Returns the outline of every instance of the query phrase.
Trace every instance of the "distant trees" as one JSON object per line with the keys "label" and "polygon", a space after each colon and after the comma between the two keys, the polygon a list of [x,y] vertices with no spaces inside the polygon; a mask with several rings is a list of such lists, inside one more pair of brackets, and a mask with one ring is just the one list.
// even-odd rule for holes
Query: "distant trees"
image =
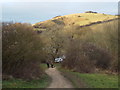
{"label": "distant trees", "polygon": [[87,13],[96,13],[98,12],[89,11],[84,12]]}
{"label": "distant trees", "polygon": [[44,57],[43,46],[42,41],[38,35],[33,31],[33,27],[32,26],[28,24],[14,23],[3,23],[2,30],[2,42],[3,46],[2,53],[2,63],[3,63],[2,67],[3,71],[3,75],[12,75],[14,77],[21,78],[29,80],[30,79],[38,78],[42,75],[43,71],[40,69],[40,65],[41,61]]}
{"label": "distant trees", "polygon": [[64,28],[64,24],[57,24],[52,27],[48,28],[47,29],[47,30],[43,32],[42,32],[40,36],[43,41],[44,45],[44,50],[46,53],[46,60],[49,60],[54,62],[55,58],[59,57],[63,52],[64,50],[63,51],[63,46],[65,38],[64,31],[63,33]]}
{"label": "distant trees", "polygon": [[61,53],[62,54],[64,50],[63,51],[64,41],[65,37],[64,39],[64,33],[61,32],[63,31],[57,30],[50,30],[52,31],[44,32],[41,34],[41,39],[42,37],[45,46],[44,47],[44,51],[46,52],[46,56],[47,58],[46,59],[54,62],[55,58],[59,57],[60,55],[61,57]]}
{"label": "distant trees", "polygon": [[56,16],[53,18],[57,18],[62,16],[60,15]]}

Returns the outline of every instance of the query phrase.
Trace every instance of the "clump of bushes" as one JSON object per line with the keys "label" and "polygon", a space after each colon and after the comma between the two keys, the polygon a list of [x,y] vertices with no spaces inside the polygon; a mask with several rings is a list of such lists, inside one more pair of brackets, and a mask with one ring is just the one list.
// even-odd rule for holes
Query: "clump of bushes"
{"label": "clump of bushes", "polygon": [[84,43],[81,48],[82,48],[82,49],[85,53],[88,58],[89,56],[89,60],[92,61],[96,62],[95,63],[95,67],[104,69],[108,69],[111,64],[112,57],[108,51],[104,49],[98,47],[90,43]]}
{"label": "clump of bushes", "polygon": [[104,69],[108,69],[110,64],[111,64],[112,57],[111,56],[108,52],[92,44],[85,42],[83,42],[79,40],[73,40],[69,45],[71,46],[67,47],[66,52],[66,58],[63,62],[62,65],[67,68],[70,69],[71,69],[78,72],[85,73],[91,73],[95,72],[95,69],[98,68]]}
{"label": "clump of bushes", "polygon": [[68,48],[64,51],[66,51],[66,59],[62,64],[64,67],[75,70],[75,71],[87,73],[88,71],[89,73],[96,70],[106,70],[110,72],[108,73],[114,72],[118,72],[118,32],[118,20],[114,20],[116,21],[107,22],[109,23],[104,23],[99,25],[86,27],[80,29],[80,28],[75,29],[73,34],[72,31],[70,34],[72,38],[67,41],[68,42],[65,47]]}
{"label": "clump of bushes", "polygon": [[83,51],[81,46],[83,45],[80,43],[79,44],[79,40],[74,40],[68,44],[71,45],[67,47],[66,50],[66,58],[62,63],[63,67],[70,69],[74,71],[80,72],[83,73],[90,73],[94,72],[95,68],[94,63],[92,61],[90,62],[89,58],[86,56],[84,51]]}
{"label": "clump of bushes", "polygon": [[53,18],[57,18],[62,16],[60,15],[56,16]]}
{"label": "clump of bushes", "polygon": [[36,32],[33,31],[33,27],[32,26],[28,24],[16,23],[3,23],[2,30],[2,44],[3,48],[2,53],[2,62],[3,76],[6,75],[11,75],[12,77],[25,79],[27,80],[41,77],[41,76],[43,73],[42,69],[40,67],[41,60],[44,58],[43,53],[43,46],[42,41],[39,36],[38,36]]}
{"label": "clump of bushes", "polygon": [[91,11],[87,11],[84,13],[96,13],[98,12]]}

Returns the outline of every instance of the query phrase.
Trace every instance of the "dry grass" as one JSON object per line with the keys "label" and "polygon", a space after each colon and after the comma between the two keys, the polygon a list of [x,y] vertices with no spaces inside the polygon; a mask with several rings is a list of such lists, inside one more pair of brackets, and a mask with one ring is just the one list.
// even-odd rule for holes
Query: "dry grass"
{"label": "dry grass", "polygon": [[40,22],[37,23],[32,26],[42,26],[38,28],[45,27],[51,27],[55,25],[57,25],[57,23],[53,22],[53,20],[62,21],[65,25],[65,27],[76,25],[80,26],[92,23],[100,21],[105,21],[113,19],[118,18],[118,16],[103,14],[97,13],[82,13],[78,14],[73,14],[69,15],[61,16],[54,18],[51,19],[46,21]]}

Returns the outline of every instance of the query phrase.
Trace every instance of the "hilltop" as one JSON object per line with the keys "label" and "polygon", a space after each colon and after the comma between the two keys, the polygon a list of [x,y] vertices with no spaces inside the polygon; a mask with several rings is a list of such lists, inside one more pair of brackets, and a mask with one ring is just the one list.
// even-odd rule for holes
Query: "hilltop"
{"label": "hilltop", "polygon": [[36,30],[40,30],[42,31],[48,29],[50,30],[54,28],[54,27],[57,28],[58,28],[58,26],[66,28],[71,27],[77,26],[78,27],[88,26],[94,24],[105,22],[107,22],[118,18],[118,16],[111,15],[98,13],[94,12],[89,12],[91,11],[84,13],[80,13],[67,15],[61,16],[57,16],[49,20],[43,21],[44,22],[39,22],[33,25],[34,26]]}

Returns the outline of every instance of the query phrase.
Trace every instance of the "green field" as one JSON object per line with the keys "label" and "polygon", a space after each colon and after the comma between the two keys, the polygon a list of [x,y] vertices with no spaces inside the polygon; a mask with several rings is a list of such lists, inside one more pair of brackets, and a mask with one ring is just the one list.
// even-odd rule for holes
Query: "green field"
{"label": "green field", "polygon": [[[40,79],[36,80],[26,81],[19,79],[18,79],[4,80],[2,83],[3,88],[45,88],[50,84],[51,80],[51,79],[48,75],[44,74]],[[43,70],[47,69],[46,65],[44,64],[42,64],[40,65]]]}
{"label": "green field", "polygon": [[47,75],[44,75],[41,79],[37,80],[26,81],[18,79],[7,80],[3,81],[3,82],[2,85],[3,83],[3,88],[44,88],[48,86],[51,80],[50,79]]}
{"label": "green field", "polygon": [[44,70],[48,69],[46,64],[42,64],[40,65],[43,70],[46,71]]}
{"label": "green field", "polygon": [[79,88],[118,88],[118,76],[116,75],[100,74],[96,74],[98,73],[92,74],[86,74],[75,72],[70,71],[68,70],[60,69],[60,71],[64,72],[62,74],[67,78],[73,83],[74,87]]}

